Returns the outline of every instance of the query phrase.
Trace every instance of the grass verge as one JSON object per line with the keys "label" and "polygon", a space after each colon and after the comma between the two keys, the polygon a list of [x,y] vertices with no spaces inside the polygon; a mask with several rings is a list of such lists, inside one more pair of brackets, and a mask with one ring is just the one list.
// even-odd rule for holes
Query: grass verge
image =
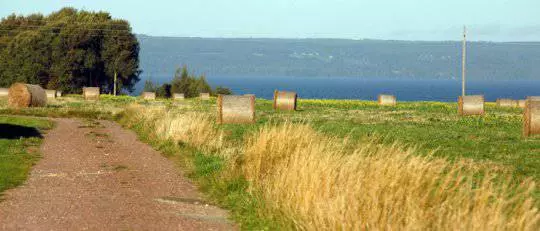
{"label": "grass verge", "polygon": [[40,159],[39,151],[39,147],[42,141],[41,132],[52,127],[53,123],[45,119],[25,118],[5,116],[0,116],[0,193],[7,189],[15,187],[23,183],[26,179],[31,167]]}
{"label": "grass verge", "polygon": [[288,222],[284,216],[263,214],[260,211],[265,211],[266,205],[259,195],[248,192],[248,182],[240,175],[228,171],[226,159],[215,155],[206,154],[199,149],[193,146],[183,142],[175,142],[169,139],[163,139],[155,134],[155,127],[149,127],[144,123],[136,123],[128,113],[117,115],[117,121],[124,126],[129,128],[137,133],[138,137],[144,142],[149,144],[165,156],[173,161],[183,170],[185,175],[191,179],[198,185],[200,190],[205,193],[208,201],[231,211],[231,218],[241,226],[245,230],[282,230],[284,226],[280,225]]}
{"label": "grass verge", "polygon": [[[355,140],[347,139],[337,136],[328,136],[301,122],[267,123],[254,131],[245,132],[243,136],[222,130],[228,126],[217,126],[211,115],[183,109],[134,105],[127,109],[121,120],[123,124],[139,130],[159,149],[174,157],[182,159],[190,174],[213,199],[224,207],[232,210],[243,229],[253,229],[251,221],[258,220],[264,228],[279,229],[321,230],[396,229],[414,230],[425,229],[448,230],[462,229],[469,230],[483,229],[504,230],[535,230],[539,226],[540,217],[532,193],[536,190],[532,179],[516,182],[508,179],[507,168],[496,163],[481,163],[468,159],[456,159],[452,161],[431,155],[418,155],[416,149],[397,144],[390,145],[373,138]],[[244,132],[253,129],[256,125],[245,125]]]}

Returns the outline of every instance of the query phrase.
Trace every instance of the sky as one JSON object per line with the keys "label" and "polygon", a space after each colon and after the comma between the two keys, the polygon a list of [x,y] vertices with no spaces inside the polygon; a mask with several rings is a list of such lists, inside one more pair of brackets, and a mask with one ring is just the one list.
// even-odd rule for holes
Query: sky
{"label": "sky", "polygon": [[24,15],[37,12],[47,14],[67,6],[94,11],[106,11],[111,13],[113,17],[126,19],[130,22],[135,33],[158,36],[202,37],[307,38],[381,39],[390,40],[423,40],[427,41],[450,40],[461,40],[463,27],[467,25],[469,39],[473,41],[540,41],[540,0],[314,0],[0,0],[0,18],[15,13]]}

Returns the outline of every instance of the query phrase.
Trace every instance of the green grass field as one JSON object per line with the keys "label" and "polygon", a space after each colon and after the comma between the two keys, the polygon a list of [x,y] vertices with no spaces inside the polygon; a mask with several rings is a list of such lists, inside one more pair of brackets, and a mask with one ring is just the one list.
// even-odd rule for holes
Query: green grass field
{"label": "green grass field", "polygon": [[[256,103],[256,123],[240,125],[216,125],[217,130],[225,134],[224,139],[228,145],[240,147],[245,144],[246,138],[266,127],[291,122],[297,124],[307,124],[321,134],[339,139],[360,140],[375,140],[379,144],[387,146],[397,143],[416,148],[415,155],[432,155],[454,161],[470,161],[472,166],[501,173],[502,178],[509,177],[519,181],[530,178],[537,182],[540,178],[540,137],[522,138],[522,108],[499,108],[493,103],[486,103],[486,116],[457,116],[457,103],[427,102],[398,102],[397,107],[379,106],[376,102],[355,100],[299,100],[297,112],[273,111],[271,101],[258,99]],[[54,101],[44,108],[32,108],[20,110],[9,109],[0,101],[0,114],[9,114],[57,117],[75,117],[96,118],[116,120],[137,132],[144,142],[149,143],[183,167],[183,171],[195,180],[212,201],[232,211],[233,217],[246,229],[276,229],[293,227],[292,221],[277,213],[268,211],[266,203],[255,193],[248,193],[249,185],[242,176],[236,173],[232,174],[226,171],[227,160],[215,155],[201,147],[163,140],[155,129],[137,121],[124,121],[132,119],[133,115],[122,113],[127,106],[136,104],[149,109],[155,108],[182,114],[197,113],[207,115],[211,121],[215,121],[216,113],[215,99],[204,101],[193,99],[175,102],[170,100],[145,101],[138,98],[124,96],[120,97],[104,96],[97,102],[83,102],[79,96],[68,96]],[[536,189],[533,194],[537,205],[540,197],[540,192]],[[24,162],[12,162],[16,165],[27,166]]]}
{"label": "green grass field", "polygon": [[[425,154],[433,152],[435,156],[448,158],[452,160],[458,158],[468,158],[484,162],[501,164],[510,168],[515,175],[521,177],[531,177],[540,180],[540,137],[522,138],[522,109],[516,108],[497,108],[494,103],[486,103],[486,116],[474,116],[462,117],[457,115],[457,103],[425,102],[399,102],[397,107],[378,106],[375,102],[351,100],[299,100],[299,111],[291,112],[275,112],[272,108],[271,100],[258,100],[256,105],[257,111],[257,123],[252,125],[221,125],[222,129],[230,134],[229,139],[241,140],[246,133],[255,131],[265,124],[272,123],[278,124],[284,121],[290,121],[309,124],[319,131],[330,136],[347,137],[354,139],[361,139],[375,136],[380,138],[380,142],[388,144],[396,142],[417,147],[420,152]],[[212,102],[205,102],[198,106],[199,110],[207,110],[212,113],[215,109]],[[193,101],[196,105],[201,103]]]}
{"label": "green grass field", "polygon": [[23,183],[26,179],[31,167],[39,160],[39,146],[42,140],[40,133],[47,129],[50,129],[53,125],[51,122],[44,119],[24,118],[5,116],[0,116],[0,127],[3,129],[0,132],[0,193],[7,189],[15,187]]}
{"label": "green grass field", "polygon": [[[522,109],[497,108],[494,103],[486,103],[486,116],[457,116],[457,103],[427,102],[399,102],[397,107],[382,107],[371,101],[347,100],[299,100],[297,112],[274,112],[271,101],[258,99],[256,105],[257,124],[249,125],[222,125],[221,128],[229,134],[228,139],[241,141],[245,133],[256,131],[265,124],[278,124],[284,121],[289,121],[309,124],[319,131],[331,136],[346,137],[353,139],[360,139],[373,136],[380,137],[381,142],[386,143],[398,142],[417,147],[421,154],[434,152],[435,156],[451,159],[460,158],[468,158],[480,161],[492,162],[509,167],[516,177],[533,177],[537,182],[540,178],[540,138],[523,138],[521,134],[522,122]],[[166,100],[151,102],[125,96],[114,97],[104,95],[99,102],[83,102],[79,96],[64,97],[51,103],[45,108],[34,108],[15,110],[5,108],[5,100],[0,102],[0,114],[13,114],[58,117],[79,117],[111,119],[126,106],[135,102],[145,105],[162,105],[172,108],[182,108],[186,111],[203,111],[215,115],[215,100],[201,101],[194,99],[176,103]]]}

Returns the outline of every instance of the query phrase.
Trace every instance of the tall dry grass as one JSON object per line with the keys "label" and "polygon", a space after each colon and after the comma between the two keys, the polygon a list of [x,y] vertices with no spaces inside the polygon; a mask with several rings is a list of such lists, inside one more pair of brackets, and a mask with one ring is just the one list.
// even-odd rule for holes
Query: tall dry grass
{"label": "tall dry grass", "polygon": [[224,157],[231,156],[238,151],[233,147],[226,147],[224,140],[224,134],[216,128],[215,119],[211,117],[208,113],[182,110],[183,111],[173,110],[164,106],[144,106],[137,104],[133,104],[125,109],[125,114],[128,114],[129,123],[133,124],[144,123],[144,126],[153,130],[155,135],[162,140],[171,140],[191,145],[198,148],[207,153],[219,153]]}
{"label": "tall dry grass", "polygon": [[[470,162],[450,162],[443,159],[414,155],[414,150],[399,145],[385,146],[365,141],[355,142],[324,136],[307,125],[287,123],[280,125],[268,125],[246,138],[242,147],[236,147],[224,141],[224,135],[218,128],[210,115],[200,112],[171,111],[163,107],[130,106],[125,113],[131,123],[142,124],[150,129],[161,139],[168,139],[189,144],[209,153],[218,153],[226,156],[231,168],[229,172],[241,172],[250,183],[251,190],[259,192],[271,208],[270,212],[283,214],[292,220],[296,229],[305,230],[356,230],[360,229],[387,230],[538,230],[540,215],[530,195],[535,186],[531,180],[519,184],[512,184],[508,181],[502,181],[495,174],[471,166]],[[240,153],[242,161],[238,161],[235,153]]]}
{"label": "tall dry grass", "polygon": [[445,160],[413,155],[414,149],[405,149],[398,145],[388,146],[381,146],[371,142],[364,143],[354,149],[342,148],[350,145],[338,139],[322,136],[306,125],[285,124],[280,126],[268,126],[263,128],[246,142],[243,171],[246,177],[256,189],[261,190],[265,198],[275,209],[293,219],[296,227],[303,230],[360,230],[365,229],[404,230],[534,230],[538,228],[540,216],[530,195],[534,187],[533,183],[528,181],[518,185],[498,181],[488,171],[481,180],[474,176],[475,172],[464,163],[450,163]]}

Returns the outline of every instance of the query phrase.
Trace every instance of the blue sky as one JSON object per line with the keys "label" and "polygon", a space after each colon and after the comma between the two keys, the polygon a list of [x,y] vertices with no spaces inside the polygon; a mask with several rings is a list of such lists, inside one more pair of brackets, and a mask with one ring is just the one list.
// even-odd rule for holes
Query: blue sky
{"label": "blue sky", "polygon": [[540,0],[324,0],[144,0],[0,0],[0,18],[13,13],[24,14],[38,12],[46,14],[66,6],[95,11],[101,10],[110,12],[115,18],[123,18],[130,21],[135,33],[160,36],[215,37],[259,37],[282,38],[329,38],[417,40],[459,40],[463,24],[469,27],[469,36],[471,40],[497,41],[540,41]]}

